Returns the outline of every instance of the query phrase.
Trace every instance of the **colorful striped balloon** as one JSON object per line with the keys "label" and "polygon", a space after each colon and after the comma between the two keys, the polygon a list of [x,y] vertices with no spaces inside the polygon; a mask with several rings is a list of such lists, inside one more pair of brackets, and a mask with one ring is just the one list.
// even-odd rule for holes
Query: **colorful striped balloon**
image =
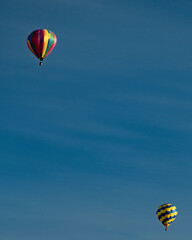
{"label": "colorful striped balloon", "polygon": [[157,209],[156,214],[158,218],[166,228],[165,230],[167,231],[167,229],[169,226],[175,219],[178,213],[177,209],[174,205],[170,204],[166,203],[168,204],[163,204]]}
{"label": "colorful striped balloon", "polygon": [[27,44],[32,53],[39,59],[40,59],[40,65],[42,65],[42,62],[45,57],[52,51],[56,44],[57,40],[57,39],[54,33],[49,30],[45,29],[39,29],[34,31],[28,36],[27,40]]}

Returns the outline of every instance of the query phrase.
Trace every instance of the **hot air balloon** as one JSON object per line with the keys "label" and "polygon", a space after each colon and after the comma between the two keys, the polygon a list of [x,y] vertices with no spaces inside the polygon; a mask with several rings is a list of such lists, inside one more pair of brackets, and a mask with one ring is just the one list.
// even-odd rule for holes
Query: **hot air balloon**
{"label": "hot air balloon", "polygon": [[28,36],[27,40],[27,44],[32,53],[40,60],[40,65],[42,65],[42,62],[45,57],[52,51],[56,44],[57,40],[57,39],[54,33],[49,30],[45,29],[39,29],[34,31]]}
{"label": "hot air balloon", "polygon": [[178,213],[177,209],[174,205],[167,203],[165,204],[163,204],[157,209],[156,214],[158,218],[165,227],[166,232],[167,230],[167,229],[171,223],[175,220]]}

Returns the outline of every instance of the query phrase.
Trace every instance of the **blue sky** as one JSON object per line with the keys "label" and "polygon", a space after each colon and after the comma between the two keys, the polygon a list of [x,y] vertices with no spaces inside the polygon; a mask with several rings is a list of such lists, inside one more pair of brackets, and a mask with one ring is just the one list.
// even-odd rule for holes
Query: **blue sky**
{"label": "blue sky", "polygon": [[[191,160],[192,152],[191,144],[192,138],[192,30],[192,4],[190,0],[135,1],[61,0],[50,1],[2,0],[0,14],[1,45],[0,116],[0,238],[6,240],[82,240],[119,240],[190,239],[191,235],[192,164]],[[26,38],[34,30],[39,28],[49,29],[56,34],[58,41],[54,50],[44,61],[44,65],[39,68],[38,61],[26,46]],[[175,204],[178,210],[178,217],[166,233],[155,215],[157,207],[166,201]]]}

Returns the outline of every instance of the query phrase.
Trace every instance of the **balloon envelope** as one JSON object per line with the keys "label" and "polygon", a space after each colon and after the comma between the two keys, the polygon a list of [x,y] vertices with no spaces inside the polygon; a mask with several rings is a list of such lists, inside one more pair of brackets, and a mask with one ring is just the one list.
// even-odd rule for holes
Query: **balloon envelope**
{"label": "balloon envelope", "polygon": [[52,51],[56,44],[57,40],[56,35],[52,32],[50,30],[44,29],[39,29],[34,31],[28,36],[27,40],[27,44],[32,53],[41,61]]}
{"label": "balloon envelope", "polygon": [[163,204],[157,209],[156,214],[158,218],[161,222],[166,228],[166,230],[165,228],[166,231],[169,226],[175,219],[178,213],[177,209],[174,205],[167,203],[165,204]]}

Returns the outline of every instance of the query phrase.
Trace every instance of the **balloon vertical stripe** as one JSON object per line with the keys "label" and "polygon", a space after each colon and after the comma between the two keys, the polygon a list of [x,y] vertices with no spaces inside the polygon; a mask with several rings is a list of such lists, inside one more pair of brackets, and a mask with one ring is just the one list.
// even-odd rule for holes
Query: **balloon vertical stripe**
{"label": "balloon vertical stripe", "polygon": [[55,46],[57,42],[57,40],[56,36],[53,32],[49,31],[49,32],[51,36],[49,40],[50,40],[50,42],[48,46],[44,57],[46,57],[52,50]]}
{"label": "balloon vertical stripe", "polygon": [[35,56],[38,58],[38,55],[35,49],[35,47],[32,41],[33,35],[34,37],[34,32],[31,34],[30,34],[27,40],[27,42],[28,46]]}
{"label": "balloon vertical stripe", "polygon": [[43,59],[45,55],[45,54],[48,44],[49,38],[50,40],[50,35],[47,30],[43,30],[43,33],[44,41],[42,45],[43,47],[42,54]]}
{"label": "balloon vertical stripe", "polygon": [[42,30],[38,30],[34,32],[34,36],[32,38],[32,42],[39,58],[40,60],[41,58],[41,52],[40,37],[40,31]]}
{"label": "balloon vertical stripe", "polygon": [[38,55],[37,54],[31,45],[30,41],[27,41],[27,44],[32,53],[38,58]]}

